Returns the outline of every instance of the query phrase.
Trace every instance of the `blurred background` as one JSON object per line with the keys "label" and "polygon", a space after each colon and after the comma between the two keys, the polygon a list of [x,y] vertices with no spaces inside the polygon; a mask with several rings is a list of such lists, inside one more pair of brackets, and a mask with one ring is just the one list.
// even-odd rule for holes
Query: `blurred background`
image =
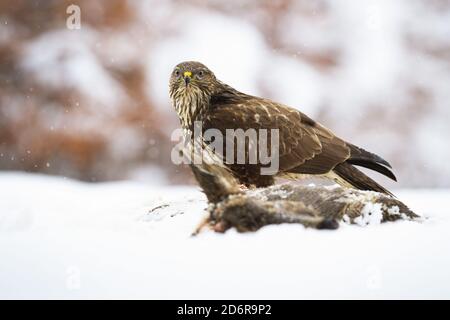
{"label": "blurred background", "polygon": [[[18,170],[44,173],[90,181],[134,179],[161,184],[181,184],[194,182],[188,168],[173,165],[170,160],[171,132],[180,125],[168,99],[168,79],[173,66],[184,60],[199,60],[211,68],[219,79],[246,93],[267,97],[300,109],[333,130],[342,137],[383,157],[392,163],[400,182],[392,185],[378,175],[376,179],[390,187],[450,187],[450,13],[450,0],[354,0],[204,1],[198,0],[176,1],[50,1],[1,0],[0,5],[0,170]],[[80,7],[80,28],[73,28],[73,5]]]}

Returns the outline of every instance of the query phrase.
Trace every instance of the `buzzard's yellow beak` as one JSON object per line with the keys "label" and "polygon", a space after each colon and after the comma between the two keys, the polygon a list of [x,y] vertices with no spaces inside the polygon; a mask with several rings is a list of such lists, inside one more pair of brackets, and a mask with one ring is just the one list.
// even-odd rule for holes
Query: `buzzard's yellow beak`
{"label": "buzzard's yellow beak", "polygon": [[191,79],[192,74],[193,73],[189,71],[185,71],[183,74],[186,87],[188,85]]}

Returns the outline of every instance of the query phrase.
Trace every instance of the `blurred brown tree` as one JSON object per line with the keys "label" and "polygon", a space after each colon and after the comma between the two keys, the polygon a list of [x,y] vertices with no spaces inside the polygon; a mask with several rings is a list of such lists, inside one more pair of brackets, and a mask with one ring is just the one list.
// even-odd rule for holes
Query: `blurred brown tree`
{"label": "blurred brown tree", "polygon": [[[139,59],[125,65],[114,65],[108,58],[108,53],[95,47],[88,47],[96,56],[101,68],[124,92],[125,96],[110,113],[101,111],[105,106],[69,82],[63,81],[56,86],[46,85],[23,67],[24,52],[29,44],[41,36],[66,28],[66,9],[74,1],[19,1],[7,0],[0,3],[2,27],[9,27],[3,33],[0,49],[0,141],[0,168],[6,170],[20,170],[49,173],[73,177],[89,181],[124,178],[133,168],[148,164],[166,168],[173,182],[185,181],[187,174],[182,168],[180,174],[176,174],[180,168],[170,165],[170,143],[167,135],[162,129],[168,122],[157,113],[145,92],[145,76]],[[103,2],[85,0],[74,2],[83,8],[82,27],[96,30],[98,39],[102,39],[103,34],[109,34],[132,27],[134,14],[127,1],[118,0]],[[67,49],[60,52],[58,69],[75,53]],[[42,68],[39,75],[53,71]],[[116,146],[118,139],[122,145]],[[68,41],[62,37],[59,41]]]}

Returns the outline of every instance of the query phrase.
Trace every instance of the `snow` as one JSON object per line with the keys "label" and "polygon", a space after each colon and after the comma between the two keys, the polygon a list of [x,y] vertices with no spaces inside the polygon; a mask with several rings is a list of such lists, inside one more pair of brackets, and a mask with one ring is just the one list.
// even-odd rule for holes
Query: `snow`
{"label": "snow", "polygon": [[450,267],[449,244],[450,210],[448,204],[450,190],[395,190],[396,195],[415,211],[427,217],[423,222],[405,221],[360,227],[343,223],[338,231],[322,231],[306,229],[299,225],[268,226],[255,233],[239,234],[233,230],[223,234],[205,232],[196,237],[189,236],[203,216],[206,203],[204,195],[194,186],[154,186],[128,181],[110,183],[88,184],[57,177],[23,173],[3,172],[0,178],[0,298],[193,298],[276,299],[285,298],[450,298]]}
{"label": "snow", "polygon": [[361,216],[356,218],[355,221],[359,226],[364,226],[376,224],[380,224],[382,220],[383,217],[382,212],[382,205],[379,203],[367,203],[363,208],[361,214],[362,212]]}

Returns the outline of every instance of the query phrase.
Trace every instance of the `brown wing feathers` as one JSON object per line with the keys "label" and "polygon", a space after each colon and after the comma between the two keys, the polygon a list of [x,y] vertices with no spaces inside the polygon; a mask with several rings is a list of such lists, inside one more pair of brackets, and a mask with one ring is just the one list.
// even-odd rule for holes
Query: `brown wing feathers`
{"label": "brown wing feathers", "polygon": [[306,174],[323,174],[328,172],[334,168],[339,164],[345,162],[349,164],[356,165],[368,168],[378,172],[396,181],[396,177],[387,167],[391,168],[391,165],[385,160],[378,156],[352,144],[346,142],[338,138],[327,129],[309,118],[305,115],[301,114],[302,122],[305,126],[310,126],[314,128],[315,134],[319,137],[322,147],[320,153],[316,154],[314,158],[308,160],[303,164],[294,169],[294,172]]}
{"label": "brown wing feathers", "polygon": [[207,118],[207,126],[217,128],[222,131],[226,128],[241,128],[245,130],[251,128],[279,129],[280,137],[279,156],[280,172],[307,174],[326,174],[332,170],[340,177],[358,189],[367,190],[372,190],[388,194],[392,194],[353,166],[354,165],[365,167],[378,172],[396,181],[396,179],[388,162],[376,155],[336,137],[332,132],[299,111],[271,101],[241,94],[238,105],[236,101],[235,92],[227,92],[227,95],[216,97],[212,100],[211,111]]}

